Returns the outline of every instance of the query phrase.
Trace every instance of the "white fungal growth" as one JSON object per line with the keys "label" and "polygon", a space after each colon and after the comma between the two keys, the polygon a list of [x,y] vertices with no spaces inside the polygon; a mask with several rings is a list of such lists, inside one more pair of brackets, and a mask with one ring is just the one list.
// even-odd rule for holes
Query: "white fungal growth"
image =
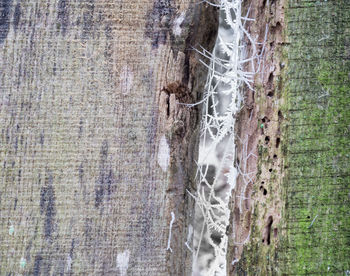
{"label": "white fungal growth", "polygon": [[172,226],[175,220],[175,216],[174,212],[171,212],[171,217],[172,217],[170,222],[169,231],[168,241],[166,250],[170,250],[168,251],[172,252],[172,250],[170,246],[171,246],[171,240],[172,230]]}
{"label": "white fungal growth", "polygon": [[160,140],[159,144],[158,155],[158,163],[161,168],[162,168],[163,172],[166,172],[169,165],[170,157],[170,149],[168,143],[167,143],[165,135],[163,135]]}
{"label": "white fungal growth", "polygon": [[182,31],[181,26],[181,25],[185,18],[185,13],[183,12],[174,20],[173,33],[176,36],[180,36]]}
{"label": "white fungal growth", "polygon": [[130,252],[128,249],[117,255],[117,261],[116,259],[117,265],[117,267],[121,276],[125,276],[127,275],[127,271],[129,263],[129,260]]}
{"label": "white fungal growth", "polygon": [[227,177],[227,181],[228,183],[232,183],[231,189],[234,189],[235,187],[237,176],[237,169],[233,167],[230,167],[229,170],[229,172],[224,175]]}
{"label": "white fungal growth", "polygon": [[[237,175],[241,172],[235,165],[235,135],[234,131],[236,115],[240,110],[243,100],[240,89],[244,83],[251,90],[254,75],[259,70],[260,62],[256,62],[259,57],[256,53],[256,43],[245,29],[245,22],[254,20],[248,18],[249,12],[243,17],[241,13],[241,5],[243,0],[221,0],[220,4],[208,3],[221,8],[220,25],[216,44],[212,54],[202,48],[197,51],[210,60],[209,66],[205,61],[200,61],[209,69],[202,103],[203,116],[201,122],[200,147],[197,174],[198,183],[196,196],[196,222],[201,221],[201,227],[194,227],[194,250],[193,271],[203,276],[208,275],[226,275],[226,255],[228,239],[226,232],[230,217],[230,211],[228,204],[232,191],[235,187]],[[245,57],[244,39],[250,40],[252,56]],[[257,63],[259,68],[254,68]]]}

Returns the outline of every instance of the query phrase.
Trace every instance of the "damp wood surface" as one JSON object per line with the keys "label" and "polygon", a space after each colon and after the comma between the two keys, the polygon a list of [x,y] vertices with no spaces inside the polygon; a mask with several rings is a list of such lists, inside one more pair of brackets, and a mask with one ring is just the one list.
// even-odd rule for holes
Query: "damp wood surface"
{"label": "damp wood surface", "polygon": [[[200,99],[206,74],[191,47],[203,46],[210,50],[215,39],[217,27],[217,9],[204,4],[198,6],[192,1],[75,1],[67,0],[37,1],[1,0],[0,5],[0,62],[1,66],[0,87],[0,275],[190,275],[192,256],[185,245],[193,204],[185,190],[192,187],[194,164],[197,152],[199,109],[189,109],[177,104],[184,99],[189,103]],[[170,250],[167,249],[172,211],[175,216],[171,231]]]}
{"label": "damp wood surface", "polygon": [[[251,158],[247,164],[247,172],[255,172],[253,184],[247,187],[244,195],[243,212],[239,212],[239,201],[243,185],[242,179],[238,179],[231,206],[231,224],[229,234],[228,275],[346,275],[350,272],[349,225],[350,199],[349,195],[350,115],[349,111],[350,99],[350,46],[349,42],[350,10],[349,1],[277,1],[251,1],[251,15],[256,21],[248,25],[248,30],[258,37],[258,42],[263,42],[266,23],[268,28],[265,52],[262,58],[263,66],[254,81],[255,92],[246,91],[246,104],[239,116],[236,131],[242,142],[238,142],[237,157],[238,161],[247,152],[257,154],[258,158]],[[247,151],[242,150],[247,138]]]}

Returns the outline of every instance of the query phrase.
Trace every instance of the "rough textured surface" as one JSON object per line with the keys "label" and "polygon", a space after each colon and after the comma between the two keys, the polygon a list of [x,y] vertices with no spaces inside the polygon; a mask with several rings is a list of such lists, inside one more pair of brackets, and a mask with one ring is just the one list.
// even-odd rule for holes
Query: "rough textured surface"
{"label": "rough textured surface", "polygon": [[[200,99],[201,84],[206,70],[199,66],[190,47],[200,44],[210,49],[215,38],[217,12],[214,8],[187,1],[73,1],[69,0],[37,1],[1,0],[0,5],[0,62],[1,66],[0,89],[0,183],[0,275],[9,275],[176,275],[189,274],[191,257],[185,246],[191,206],[185,190],[190,184],[193,159],[196,155],[197,110],[189,110],[176,104],[177,96],[169,91],[170,100],[161,105],[163,90],[171,83],[180,82],[193,100]],[[158,143],[165,136],[170,149],[169,166],[164,172],[158,163]],[[166,250],[172,211],[176,216],[172,229],[171,252]],[[184,18],[180,25],[177,19],[180,15]],[[175,110],[168,117],[167,110]]]}
{"label": "rough textured surface", "polygon": [[342,0],[340,1],[289,1],[288,14],[288,29],[287,38],[289,43],[286,56],[288,62],[285,91],[287,102],[286,108],[288,119],[285,129],[287,139],[285,147],[287,175],[283,183],[286,201],[285,210],[286,228],[287,238],[284,251],[288,261],[285,270],[295,274],[311,274],[318,275],[326,273],[342,275],[350,273],[350,219],[349,215],[350,207],[349,189],[350,185],[349,166],[350,144],[349,126],[350,122],[350,47],[349,42],[350,28],[350,1]]}
{"label": "rough textured surface", "polygon": [[[256,13],[257,21],[250,25],[252,30],[259,29],[261,39],[264,24],[269,22],[269,29],[265,59],[265,77],[260,74],[255,81],[256,92],[240,116],[241,126],[237,132],[241,137],[250,134],[249,148],[258,152],[258,161],[252,160],[248,164],[252,169],[257,168],[252,191],[246,193],[247,210],[245,216],[237,216],[236,208],[232,208],[232,217],[238,221],[239,239],[231,243],[229,261],[240,259],[234,266],[227,267],[232,274],[243,275],[346,275],[350,272],[349,227],[349,146],[350,60],[349,42],[350,8],[348,1],[291,1],[252,1],[253,14],[256,7],[263,8],[263,16]],[[245,241],[245,246],[234,243]],[[269,50],[274,48],[273,55],[269,55]],[[284,7],[284,13],[280,13],[280,7]],[[249,240],[244,240],[250,232]],[[249,117],[253,122],[248,125]],[[250,106],[254,113],[249,113]]]}
{"label": "rough textured surface", "polygon": [[[266,265],[266,256],[270,254],[271,249],[276,247],[280,230],[278,226],[281,216],[282,201],[281,196],[281,183],[284,173],[282,169],[283,161],[280,144],[282,136],[281,125],[284,119],[280,108],[283,102],[280,85],[281,75],[284,66],[281,61],[283,43],[284,11],[283,1],[270,2],[266,1],[247,1],[245,5],[245,11],[250,7],[249,17],[256,20],[251,23],[247,24],[247,29],[258,42],[257,49],[260,58],[256,60],[256,66],[259,70],[254,79],[254,91],[245,90],[245,103],[238,117],[236,128],[238,138],[237,149],[237,162],[244,173],[248,173],[252,180],[246,186],[241,174],[238,178],[236,188],[232,197],[231,210],[231,219],[232,223],[229,232],[230,237],[229,241],[228,270],[232,274],[243,274],[248,272],[260,275],[269,275],[272,268]],[[251,45],[247,44],[248,50],[251,51]],[[261,268],[255,270],[256,266]]]}

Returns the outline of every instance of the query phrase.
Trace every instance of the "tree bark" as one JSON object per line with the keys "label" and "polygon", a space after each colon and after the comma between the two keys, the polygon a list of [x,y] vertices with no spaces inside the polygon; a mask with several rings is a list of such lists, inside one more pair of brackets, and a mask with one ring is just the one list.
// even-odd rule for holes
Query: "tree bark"
{"label": "tree bark", "polygon": [[[255,93],[247,94],[248,103],[240,115],[240,122],[237,127],[237,134],[243,140],[248,136],[248,151],[258,154],[258,159],[251,158],[248,163],[248,170],[257,172],[254,181],[246,190],[242,213],[238,211],[236,195],[240,195],[242,181],[238,181],[232,204],[232,223],[235,227],[229,232],[232,236],[228,260],[230,275],[345,275],[349,273],[349,213],[349,128],[350,54],[349,41],[350,7],[348,1],[330,1],[283,0],[279,1],[251,1],[251,15],[256,21],[249,24],[250,33],[259,34],[259,42],[263,42],[266,23],[268,27],[262,71],[257,75],[255,82]],[[238,160],[244,153],[242,147],[238,151]]]}
{"label": "tree bark", "polygon": [[186,191],[192,189],[194,163],[197,153],[199,111],[177,104],[181,102],[192,103],[200,98],[205,71],[191,47],[203,46],[208,49],[213,46],[217,27],[217,12],[213,7],[191,1],[81,1],[65,0],[37,1],[1,0],[0,5],[0,61],[1,65],[0,134],[1,189],[0,194],[0,275],[189,275],[191,268],[191,255],[185,246],[188,226],[191,222],[192,203]]}

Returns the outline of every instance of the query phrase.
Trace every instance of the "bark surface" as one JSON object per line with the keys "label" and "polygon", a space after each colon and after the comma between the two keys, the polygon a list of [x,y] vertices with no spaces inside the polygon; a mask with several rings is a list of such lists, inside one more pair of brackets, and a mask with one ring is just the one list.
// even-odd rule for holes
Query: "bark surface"
{"label": "bark surface", "polygon": [[[340,1],[283,0],[279,1],[251,1],[251,15],[256,21],[249,24],[249,29],[253,35],[258,37],[261,43],[264,39],[265,27],[267,23],[268,29],[265,51],[262,58],[263,66],[255,81],[255,93],[247,92],[247,105],[241,112],[236,134],[243,140],[247,137],[247,152],[257,153],[259,159],[251,158],[248,163],[248,172],[256,172],[253,183],[247,188],[244,197],[244,211],[240,213],[237,206],[243,183],[239,178],[232,204],[232,223],[230,253],[228,257],[228,271],[233,275],[346,275],[350,272],[349,227],[349,146],[350,62],[349,38],[350,12],[349,1]],[[238,159],[245,153],[241,144],[238,153]]]}
{"label": "bark surface", "polygon": [[[197,147],[198,110],[186,108],[176,103],[197,101],[200,97],[205,70],[199,66],[191,47],[201,45],[210,50],[215,39],[217,11],[212,7],[188,1],[75,1],[71,0],[41,1],[0,0],[0,62],[1,66],[0,129],[0,275],[187,275],[191,268],[191,256],[185,245],[192,207],[185,189],[190,190]],[[171,211],[175,216],[171,230],[172,236],[168,245]]]}

